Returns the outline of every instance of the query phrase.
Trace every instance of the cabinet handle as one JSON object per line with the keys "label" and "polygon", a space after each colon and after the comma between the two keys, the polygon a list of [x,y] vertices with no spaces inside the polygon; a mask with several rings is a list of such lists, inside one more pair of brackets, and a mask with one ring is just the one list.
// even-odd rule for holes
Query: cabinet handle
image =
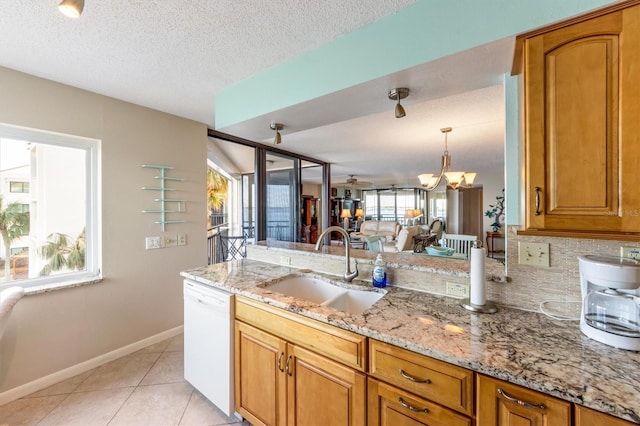
{"label": "cabinet handle", "polygon": [[429,412],[428,408],[420,409],[417,408],[405,402],[402,398],[403,397],[398,397],[398,402],[404,407],[412,411],[417,412],[425,413],[429,413]]}
{"label": "cabinet handle", "polygon": [[286,362],[286,371],[288,376],[292,376],[292,371],[290,369],[290,364],[292,357],[293,356],[289,355]]}
{"label": "cabinet handle", "polygon": [[520,400],[507,394],[506,392],[499,388],[497,391],[499,395],[503,396],[503,397],[509,401],[519,405],[527,408],[540,409],[546,409],[546,406],[542,403],[537,404],[533,404],[523,401]]}
{"label": "cabinet handle", "polygon": [[278,358],[277,365],[278,365],[278,369],[280,372],[284,372],[284,368],[282,366],[282,359],[284,355],[284,352],[281,352]]}
{"label": "cabinet handle", "polygon": [[536,193],[535,198],[535,210],[534,215],[537,216],[541,214],[540,211],[540,194],[541,188],[537,186],[533,188],[534,189]]}
{"label": "cabinet handle", "polygon": [[418,379],[409,375],[406,373],[405,373],[403,369],[399,369],[399,373],[400,373],[402,377],[413,382],[418,383],[430,384],[431,383],[430,379],[423,379],[425,380]]}

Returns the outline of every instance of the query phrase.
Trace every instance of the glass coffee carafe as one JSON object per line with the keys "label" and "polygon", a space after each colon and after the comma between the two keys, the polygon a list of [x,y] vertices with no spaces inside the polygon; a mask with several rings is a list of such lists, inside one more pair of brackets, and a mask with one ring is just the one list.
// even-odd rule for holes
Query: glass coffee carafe
{"label": "glass coffee carafe", "polygon": [[607,332],[626,337],[640,337],[640,297],[618,291],[614,289],[608,288],[588,293],[584,303],[585,309],[584,318],[585,322],[590,326]]}

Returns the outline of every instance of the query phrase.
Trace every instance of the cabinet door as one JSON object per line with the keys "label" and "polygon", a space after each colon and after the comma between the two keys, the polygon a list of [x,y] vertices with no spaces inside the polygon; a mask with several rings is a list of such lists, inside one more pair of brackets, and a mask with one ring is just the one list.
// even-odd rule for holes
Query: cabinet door
{"label": "cabinet door", "polygon": [[286,384],[285,365],[287,357],[286,348],[286,342],[269,334],[243,323],[235,321],[235,392],[236,410],[254,426],[258,425],[273,426],[286,424]]}
{"label": "cabinet door", "polygon": [[640,7],[636,6],[568,26],[525,40],[525,121],[527,188],[527,229],[600,233],[623,232],[640,232],[640,195],[634,187],[640,156],[638,135],[640,128],[638,98],[640,87],[637,82],[640,78]]}
{"label": "cabinet door", "polygon": [[286,371],[288,378],[288,420],[290,426],[324,426],[328,425],[337,426],[364,426],[366,421],[366,375],[297,346],[289,345],[289,350],[292,357]]}
{"label": "cabinet door", "polygon": [[478,375],[477,388],[477,426],[571,426],[571,403],[534,391],[489,377]]}
{"label": "cabinet door", "polygon": [[368,426],[416,426],[420,425],[441,426],[468,426],[472,424],[471,419],[407,392],[371,378],[368,379]]}
{"label": "cabinet door", "polygon": [[575,407],[575,426],[601,426],[605,425],[610,426],[631,426],[635,424],[625,420],[613,417],[609,415],[599,412],[577,405]]}

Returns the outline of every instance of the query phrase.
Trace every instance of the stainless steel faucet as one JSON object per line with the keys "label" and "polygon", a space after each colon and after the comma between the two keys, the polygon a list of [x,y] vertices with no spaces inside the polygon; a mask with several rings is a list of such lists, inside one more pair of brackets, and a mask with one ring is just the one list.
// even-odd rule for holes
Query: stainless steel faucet
{"label": "stainless steel faucet", "polygon": [[323,231],[318,238],[317,242],[315,246],[315,250],[320,250],[320,248],[323,244],[324,238],[327,234],[333,231],[339,232],[344,236],[345,256],[345,272],[343,276],[344,280],[350,283],[354,278],[358,276],[357,259],[355,265],[355,271],[351,272],[350,267],[350,239],[349,235],[342,227],[336,226],[330,226]]}

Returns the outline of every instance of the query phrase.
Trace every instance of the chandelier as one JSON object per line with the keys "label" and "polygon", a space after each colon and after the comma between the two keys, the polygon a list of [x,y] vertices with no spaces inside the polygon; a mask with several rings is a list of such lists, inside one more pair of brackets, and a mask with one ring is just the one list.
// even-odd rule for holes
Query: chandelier
{"label": "chandelier", "polygon": [[445,136],[445,149],[442,158],[442,164],[440,174],[436,175],[429,173],[419,175],[418,177],[422,186],[428,191],[436,189],[442,180],[443,176],[445,177],[448,186],[454,190],[461,188],[468,188],[472,187],[477,174],[473,172],[455,171],[449,171],[451,164],[451,158],[448,152],[447,137],[448,133],[452,131],[452,127],[449,127],[440,129]]}

